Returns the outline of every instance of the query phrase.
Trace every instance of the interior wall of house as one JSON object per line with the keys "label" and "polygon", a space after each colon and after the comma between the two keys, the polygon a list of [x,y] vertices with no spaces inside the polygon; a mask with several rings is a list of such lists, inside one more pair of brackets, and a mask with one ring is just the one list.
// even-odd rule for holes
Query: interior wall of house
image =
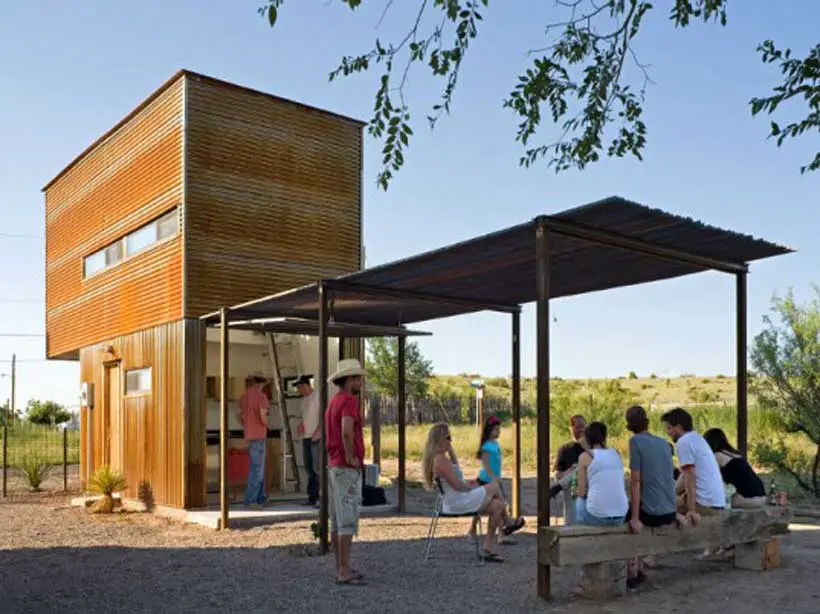
{"label": "interior wall of house", "polygon": [[[269,356],[267,336],[247,331],[231,331],[229,355],[229,430],[236,434],[235,440],[241,438],[242,426],[235,417],[239,398],[244,390],[246,377],[260,371],[267,378],[273,378],[273,367]],[[219,447],[214,435],[218,436],[220,421],[219,381],[220,373],[220,345],[218,329],[209,329],[207,333],[206,352],[206,428],[209,439],[207,459],[208,487],[209,492],[218,491],[219,459]],[[281,376],[284,381],[304,373],[317,376],[319,339],[313,336],[277,334],[276,340]],[[303,492],[306,479],[301,444],[296,432],[301,418],[301,400],[292,388],[288,387],[286,403],[300,476]],[[285,445],[277,392],[273,389],[269,417],[269,427],[279,433],[281,445]],[[338,340],[332,338],[328,343],[329,373],[336,369],[338,359]]]}

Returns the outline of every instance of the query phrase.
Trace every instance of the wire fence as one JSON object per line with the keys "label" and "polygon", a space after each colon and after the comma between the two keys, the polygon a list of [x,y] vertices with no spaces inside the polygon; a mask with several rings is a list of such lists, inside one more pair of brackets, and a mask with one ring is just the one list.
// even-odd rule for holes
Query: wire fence
{"label": "wire fence", "polygon": [[0,438],[2,442],[2,497],[7,496],[9,492],[18,492],[48,490],[66,490],[79,479],[80,443],[80,435],[79,430],[57,426],[42,425],[21,421],[12,421],[0,430]]}
{"label": "wire fence", "polygon": [[[429,424],[444,422],[452,425],[463,424],[475,424],[478,409],[475,397],[458,397],[440,398],[427,396],[423,397],[408,397],[406,405],[406,420],[408,424]],[[368,417],[378,411],[382,425],[395,425],[398,421],[398,402],[395,397],[383,395],[373,395],[368,398]],[[484,397],[481,410],[484,416],[494,415],[502,419],[512,418],[512,408],[510,400]],[[534,409],[522,402],[520,409],[522,417],[534,416]]]}

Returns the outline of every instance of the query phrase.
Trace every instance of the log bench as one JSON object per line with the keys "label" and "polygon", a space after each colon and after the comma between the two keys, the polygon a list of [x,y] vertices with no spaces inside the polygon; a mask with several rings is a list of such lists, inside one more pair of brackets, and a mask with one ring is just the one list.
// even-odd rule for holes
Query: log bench
{"label": "log bench", "polygon": [[551,566],[583,566],[583,576],[581,587],[583,596],[594,599],[609,599],[626,593],[627,560],[637,557],[695,551],[724,546],[734,546],[734,567],[743,569],[764,570],[779,566],[779,535],[786,532],[791,515],[790,509],[782,507],[768,507],[754,510],[731,510],[711,516],[704,516],[696,527],[677,528],[676,524],[654,529],[647,527],[639,534],[630,533],[627,525],[606,527],[575,525],[563,527],[541,527],[539,531],[539,563]]}

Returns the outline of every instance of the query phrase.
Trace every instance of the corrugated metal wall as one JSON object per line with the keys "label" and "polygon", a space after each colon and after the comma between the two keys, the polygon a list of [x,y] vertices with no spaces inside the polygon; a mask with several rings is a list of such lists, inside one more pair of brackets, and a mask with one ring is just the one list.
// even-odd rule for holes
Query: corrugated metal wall
{"label": "corrugated metal wall", "polygon": [[[136,497],[140,480],[150,481],[157,504],[192,507],[206,503],[204,333],[196,317],[218,308],[361,268],[361,213],[362,125],[352,120],[190,73],[181,73],[73,163],[46,188],[46,258],[47,356],[71,358],[80,347],[81,380],[95,383],[93,469],[109,462],[122,467],[129,483],[128,497]],[[183,206],[180,237],[154,247],[84,281],[83,258],[179,204]],[[153,388],[151,395],[124,396],[114,416],[103,413],[109,345],[121,363],[120,379],[128,369],[152,366]],[[86,433],[83,421],[82,476],[87,477]]]}
{"label": "corrugated metal wall", "polygon": [[185,255],[186,317],[196,317],[219,308],[359,269],[361,248],[361,201],[362,129],[359,123],[272,97],[193,76],[188,78],[186,127],[186,251]]}
{"label": "corrugated metal wall", "polygon": [[182,239],[177,238],[124,261],[87,279],[83,279],[83,258],[182,202],[182,134],[183,78],[179,79],[135,115],[90,150],[46,189],[46,290],[47,356],[56,357],[101,340],[182,318]]}
{"label": "corrugated metal wall", "polygon": [[185,465],[184,505],[187,508],[207,505],[207,456],[206,433],[207,414],[206,409],[206,380],[205,376],[206,356],[206,341],[205,328],[198,319],[186,319],[183,324],[184,328],[184,360],[185,364],[183,393],[184,397],[184,429],[183,440]]}
{"label": "corrugated metal wall", "polygon": [[[148,480],[157,504],[182,508],[184,500],[183,437],[185,405],[188,395],[183,392],[183,371],[185,362],[183,348],[184,322],[176,322],[107,341],[98,345],[83,348],[80,353],[81,381],[94,383],[95,401],[92,412],[93,456],[93,471],[105,464],[120,465],[128,483],[126,494],[129,498],[136,498],[140,481]],[[124,383],[127,370],[151,367],[152,387],[150,394],[126,394]],[[119,369],[121,400],[110,405],[107,399],[106,367],[117,365]],[[82,439],[81,476],[87,478],[87,435],[86,430],[87,410],[83,410],[81,435]]]}

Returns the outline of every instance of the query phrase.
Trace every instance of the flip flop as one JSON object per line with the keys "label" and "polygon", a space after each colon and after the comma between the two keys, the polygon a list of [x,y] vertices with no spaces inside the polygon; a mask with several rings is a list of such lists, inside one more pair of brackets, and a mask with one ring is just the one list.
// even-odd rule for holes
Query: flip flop
{"label": "flip flop", "polygon": [[346,579],[336,579],[335,583],[338,585],[363,586],[367,584],[367,582],[363,580],[363,578],[353,575]]}
{"label": "flip flop", "polygon": [[505,559],[499,555],[495,553],[485,550],[483,553],[483,560],[486,562],[497,563],[501,563],[505,562]]}
{"label": "flip flop", "polygon": [[526,522],[523,517],[519,517],[511,524],[503,528],[503,535],[508,536],[524,527]]}

